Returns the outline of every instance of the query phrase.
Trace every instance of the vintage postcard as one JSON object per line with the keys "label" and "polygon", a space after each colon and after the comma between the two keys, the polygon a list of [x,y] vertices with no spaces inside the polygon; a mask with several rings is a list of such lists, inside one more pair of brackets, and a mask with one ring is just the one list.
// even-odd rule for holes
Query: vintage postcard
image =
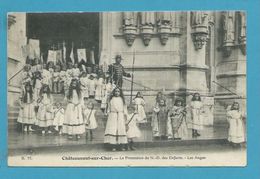
{"label": "vintage postcard", "polygon": [[129,12],[90,12],[28,13],[24,12],[8,13],[8,57],[7,61],[8,93],[8,166],[74,166],[78,167],[117,166],[247,166],[246,143],[246,100],[246,11],[157,11]]}

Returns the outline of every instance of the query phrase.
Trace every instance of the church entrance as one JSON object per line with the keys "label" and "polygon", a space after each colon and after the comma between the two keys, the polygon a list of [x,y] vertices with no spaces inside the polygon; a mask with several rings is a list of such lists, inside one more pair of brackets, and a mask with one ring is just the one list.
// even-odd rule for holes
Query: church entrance
{"label": "church entrance", "polygon": [[41,59],[46,63],[48,59],[48,50],[61,50],[66,49],[66,52],[62,53],[63,60],[67,62],[72,60],[72,57],[74,62],[80,62],[81,59],[78,58],[77,49],[86,49],[86,54],[88,63],[93,63],[98,64],[99,60],[98,56],[99,48],[99,13],[27,13],[27,39],[38,39],[40,42]]}

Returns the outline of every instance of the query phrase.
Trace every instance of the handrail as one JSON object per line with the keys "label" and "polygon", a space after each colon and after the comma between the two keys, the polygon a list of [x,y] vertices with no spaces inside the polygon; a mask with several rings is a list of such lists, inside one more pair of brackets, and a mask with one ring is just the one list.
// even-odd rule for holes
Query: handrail
{"label": "handrail", "polygon": [[24,67],[23,67],[11,77],[8,79],[8,84],[10,84],[10,81],[20,73],[23,71]]}
{"label": "handrail", "polygon": [[224,86],[223,86],[215,81],[211,81],[214,83],[226,90],[230,92],[230,93],[235,95],[239,97],[240,98],[241,98],[243,97],[234,92],[230,90]]}
{"label": "handrail", "polygon": [[131,80],[124,78],[123,79],[132,83],[140,86],[146,89],[153,90],[152,88],[145,86],[139,83],[137,83]]}

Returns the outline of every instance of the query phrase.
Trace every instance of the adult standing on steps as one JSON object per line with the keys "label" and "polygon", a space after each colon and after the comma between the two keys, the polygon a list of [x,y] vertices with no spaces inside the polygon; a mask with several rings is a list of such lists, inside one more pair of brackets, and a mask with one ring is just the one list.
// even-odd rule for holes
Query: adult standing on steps
{"label": "adult standing on steps", "polygon": [[121,63],[122,58],[121,55],[116,55],[115,60],[116,62],[113,64],[109,66],[109,73],[112,78],[115,85],[121,88],[122,88],[123,80],[123,76],[127,77],[131,77],[131,75],[130,74],[125,72],[123,65]]}

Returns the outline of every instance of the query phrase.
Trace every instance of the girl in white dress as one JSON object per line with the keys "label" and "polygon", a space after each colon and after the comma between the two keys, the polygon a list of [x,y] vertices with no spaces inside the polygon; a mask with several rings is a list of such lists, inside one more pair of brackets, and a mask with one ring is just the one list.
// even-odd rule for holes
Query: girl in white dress
{"label": "girl in white dress", "polygon": [[80,84],[77,79],[72,79],[71,82],[69,89],[68,98],[67,96],[68,103],[65,111],[65,115],[63,127],[63,133],[70,135],[67,137],[72,140],[74,136],[77,139],[79,139],[81,134],[83,134],[85,131],[84,122],[83,120],[81,100]]}
{"label": "girl in white dress", "polygon": [[86,139],[88,139],[88,135],[90,140],[93,140],[93,130],[97,128],[97,123],[95,115],[96,115],[96,110],[94,108],[94,104],[92,102],[88,102],[88,99],[86,98],[84,98],[83,114],[84,124],[85,122],[86,134]]}
{"label": "girl in white dress", "polygon": [[40,90],[42,86],[42,77],[40,72],[38,71],[37,70],[34,74],[33,86],[34,88],[34,99],[38,100],[37,99],[39,98]]}
{"label": "girl in white dress", "polygon": [[168,115],[168,120],[167,124],[168,132],[168,138],[171,139],[179,140],[183,139],[187,139],[188,135],[188,131],[186,119],[186,111],[184,106],[183,108],[183,100],[181,99],[176,99],[176,100],[173,107],[169,110]]}
{"label": "girl in white dress", "polygon": [[238,102],[234,102],[231,107],[231,109],[227,111],[227,120],[229,124],[228,139],[232,146],[236,147],[241,145],[241,143],[245,142],[245,137],[244,122],[243,120],[244,116],[242,112],[240,111]]}
{"label": "girl in white dress", "polygon": [[76,62],[74,65],[74,68],[72,68],[72,78],[77,79],[78,79],[80,75],[80,71],[78,67],[78,65]]}
{"label": "girl in white dress", "polygon": [[71,82],[73,74],[72,73],[73,64],[70,62],[69,64],[68,62],[68,67],[66,71],[66,79],[64,84],[65,98],[67,97],[69,93],[69,89]]}
{"label": "girl in white dress", "polygon": [[57,102],[54,106],[54,117],[53,126],[55,126],[55,130],[59,132],[60,136],[62,133],[62,128],[64,121],[64,115],[65,111],[60,102]]}
{"label": "girl in white dress", "polygon": [[140,122],[141,123],[145,123],[146,121],[146,116],[144,108],[145,104],[145,102],[141,93],[142,92],[137,92],[135,99],[134,97],[134,102],[136,110],[140,119],[141,119]]}
{"label": "girl in white dress", "polygon": [[154,139],[160,139],[164,140],[168,139],[167,134],[167,130],[168,112],[168,108],[167,108],[165,99],[161,98],[158,104],[157,103],[153,110],[152,121],[151,123],[153,135]]}
{"label": "girl in white dress", "polygon": [[53,73],[53,78],[52,82],[53,82],[52,86],[53,86],[52,92],[55,93],[60,93],[60,85],[59,87],[60,79],[60,66],[58,65],[56,65]]}
{"label": "girl in white dress", "polygon": [[37,124],[42,130],[42,134],[45,134],[46,131],[48,131],[48,133],[51,133],[51,127],[53,124],[53,102],[50,89],[48,85],[43,85],[40,91],[40,98],[37,100],[39,108],[38,110],[37,117]]}
{"label": "girl in white dress", "polygon": [[128,108],[128,112],[126,124],[126,129],[128,141],[128,146],[130,150],[135,150],[134,143],[134,138],[139,138],[141,135],[140,129],[138,128],[137,123],[141,120],[138,114],[137,112],[136,114],[135,106],[131,106],[131,104]]}
{"label": "girl in white dress", "polygon": [[104,77],[103,79],[102,75],[99,75],[96,81],[95,96],[95,100],[98,100],[96,101],[101,102],[102,98],[103,89]]}
{"label": "girl in white dress", "polygon": [[192,133],[192,137],[196,137],[201,135],[197,132],[204,129],[203,122],[203,115],[204,111],[203,108],[203,104],[201,100],[200,94],[199,93],[195,93],[193,96],[189,108],[190,106],[191,113],[191,117]]}
{"label": "girl in white dress", "polygon": [[82,97],[83,99],[85,98],[89,98],[89,79],[86,72],[83,72],[80,79],[80,84],[82,85],[80,85]]}
{"label": "girl in white dress", "polygon": [[48,85],[50,88],[52,84],[51,85],[52,81],[52,77],[51,74],[47,69],[47,65],[45,64],[43,64],[42,77],[42,84],[44,85]]}
{"label": "girl in white dress", "polygon": [[34,104],[35,102],[33,98],[33,91],[30,82],[29,82],[27,83],[26,83],[23,90],[22,89],[21,99],[20,97],[21,101],[20,109],[17,122],[22,124],[23,131],[25,132],[29,131],[33,131],[32,126],[33,125],[35,124],[36,117],[34,108]]}
{"label": "girl in white dress", "polygon": [[65,94],[65,90],[64,87],[66,79],[66,65],[64,64],[63,63],[62,68],[59,75],[60,75],[60,82],[59,80],[60,92],[63,94]]}
{"label": "girl in white dress", "polygon": [[89,87],[89,96],[90,98],[94,98],[95,96],[96,81],[94,76],[91,74],[89,78],[89,83],[88,81]]}
{"label": "girl in white dress", "polygon": [[122,90],[119,88],[115,88],[113,91],[109,101],[108,114],[108,118],[105,130],[104,143],[108,145],[108,146],[112,151],[121,150],[125,150],[125,146],[127,143],[126,127],[125,125],[126,123],[127,111],[123,94]]}

